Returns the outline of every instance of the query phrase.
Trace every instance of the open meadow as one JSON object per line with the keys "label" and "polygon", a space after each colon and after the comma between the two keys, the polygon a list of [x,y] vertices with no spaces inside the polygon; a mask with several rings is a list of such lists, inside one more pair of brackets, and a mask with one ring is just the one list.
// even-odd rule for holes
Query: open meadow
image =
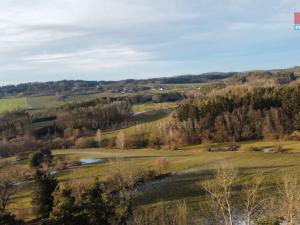
{"label": "open meadow", "polygon": [[30,108],[30,104],[28,102],[26,97],[17,98],[17,97],[15,98],[11,97],[13,98],[8,98],[0,99],[0,113],[2,113],[19,109],[23,109]]}
{"label": "open meadow", "polygon": [[[243,184],[258,174],[264,174],[266,178],[264,185],[266,191],[271,191],[267,188],[270,184],[274,184],[279,177],[286,173],[296,173],[300,172],[300,141],[258,141],[256,142],[246,142],[240,143],[240,147],[238,151],[232,152],[210,152],[206,149],[217,146],[226,146],[226,144],[206,144],[184,147],[176,151],[147,149],[130,150],[90,149],[80,149],[56,150],[52,151],[55,159],[63,159],[69,162],[73,162],[74,166],[65,170],[57,171],[56,176],[63,185],[67,185],[72,181],[81,181],[88,183],[92,181],[97,177],[101,180],[105,180],[110,175],[111,167],[110,161],[116,159],[134,163],[135,167],[146,168],[150,168],[155,167],[157,159],[164,158],[168,160],[169,165],[167,169],[169,174],[168,176],[144,183],[137,187],[136,192],[136,196],[134,201],[136,205],[149,207],[158,203],[164,202],[169,203],[181,201],[186,201],[194,217],[193,222],[197,217],[197,213],[201,207],[201,202],[205,201],[205,192],[202,186],[204,181],[211,178],[214,170],[221,161],[228,161],[233,166],[238,169],[238,181],[235,185]],[[31,200],[32,182],[25,183],[23,189],[14,196],[14,202],[11,206],[11,210],[18,215],[21,215],[27,219],[32,219],[31,208]],[[279,145],[288,151],[283,153],[267,152],[254,152],[252,148],[258,148],[265,149],[274,148]],[[29,169],[27,159],[19,161],[15,161],[17,165],[24,169]],[[75,164],[81,160],[100,160],[90,164]]]}

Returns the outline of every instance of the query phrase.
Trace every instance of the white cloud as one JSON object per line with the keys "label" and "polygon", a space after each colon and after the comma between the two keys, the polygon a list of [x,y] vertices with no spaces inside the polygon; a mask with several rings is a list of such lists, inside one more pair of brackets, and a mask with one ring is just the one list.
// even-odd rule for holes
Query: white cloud
{"label": "white cloud", "polygon": [[[223,48],[219,51],[230,51],[235,44],[240,42],[240,47],[253,45],[251,41],[286,36],[287,31],[292,28],[292,15],[294,11],[300,10],[300,0],[221,0],[213,3],[209,0],[65,0],[0,0],[0,79],[6,79],[6,72],[12,73],[21,80],[25,80],[29,73],[31,78],[37,74],[67,74],[79,71],[83,73],[109,71],[116,73],[124,73],[135,72],[135,67],[148,74],[156,73],[159,68],[163,74],[173,70],[173,66],[168,67],[166,62],[183,61],[198,61],[200,53],[208,54],[219,53],[217,47]],[[267,44],[273,43],[269,39]],[[159,67],[155,68],[159,63]]]}
{"label": "white cloud", "polygon": [[154,54],[149,52],[142,52],[130,47],[122,46],[114,46],[98,49],[93,49],[74,52],[49,54],[33,55],[25,58],[22,60],[28,63],[51,64],[59,64],[70,67],[77,68],[80,70],[85,69],[89,70],[93,70],[103,68],[113,68],[122,67],[134,64],[141,63],[146,63],[155,59]]}

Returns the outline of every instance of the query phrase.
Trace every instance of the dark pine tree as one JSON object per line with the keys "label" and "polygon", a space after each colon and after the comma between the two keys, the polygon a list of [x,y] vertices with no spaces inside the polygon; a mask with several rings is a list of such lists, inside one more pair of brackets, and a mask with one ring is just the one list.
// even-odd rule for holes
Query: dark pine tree
{"label": "dark pine tree", "polygon": [[109,225],[109,219],[113,214],[113,210],[110,210],[110,208],[106,203],[103,198],[103,192],[100,186],[100,184],[98,180],[96,180],[94,185],[83,194],[82,201],[82,207],[86,215],[88,215],[89,219],[91,225]]}
{"label": "dark pine tree", "polygon": [[58,185],[57,179],[54,176],[47,172],[43,172],[39,170],[37,170],[34,178],[34,182],[33,195],[32,200],[33,210],[36,215],[40,217],[48,217],[53,206],[53,197],[52,195]]}
{"label": "dark pine tree", "polygon": [[85,214],[81,207],[76,204],[75,199],[70,189],[57,189],[55,193],[54,194],[54,203],[52,211],[49,218],[45,219],[42,223],[42,225],[90,225],[88,215]]}

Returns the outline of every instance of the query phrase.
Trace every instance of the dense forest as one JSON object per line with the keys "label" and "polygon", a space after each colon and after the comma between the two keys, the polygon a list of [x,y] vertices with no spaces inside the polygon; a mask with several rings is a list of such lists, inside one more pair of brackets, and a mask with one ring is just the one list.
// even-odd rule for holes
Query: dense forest
{"label": "dense forest", "polygon": [[228,93],[223,96],[218,96],[207,99],[200,98],[181,104],[177,112],[177,122],[180,122],[178,128],[182,130],[182,133],[188,134],[187,137],[190,141],[194,140],[199,143],[203,141],[223,142],[226,141],[238,141],[258,139],[273,139],[284,138],[296,130],[300,130],[300,89],[298,85],[297,87],[286,87],[276,88],[272,87],[262,88],[258,88],[247,92],[241,95],[234,93]]}

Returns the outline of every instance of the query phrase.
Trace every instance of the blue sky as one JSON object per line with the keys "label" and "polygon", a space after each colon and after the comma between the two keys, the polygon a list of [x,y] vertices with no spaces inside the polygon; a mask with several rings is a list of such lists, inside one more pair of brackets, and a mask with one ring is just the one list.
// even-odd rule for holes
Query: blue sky
{"label": "blue sky", "polygon": [[300,32],[293,31],[293,13],[300,10],[300,0],[140,0],[0,0],[0,85],[24,82],[69,79],[104,80],[114,80],[132,78],[142,78],[188,74],[195,74],[214,71],[242,71],[254,69],[282,68],[300,65]]}

